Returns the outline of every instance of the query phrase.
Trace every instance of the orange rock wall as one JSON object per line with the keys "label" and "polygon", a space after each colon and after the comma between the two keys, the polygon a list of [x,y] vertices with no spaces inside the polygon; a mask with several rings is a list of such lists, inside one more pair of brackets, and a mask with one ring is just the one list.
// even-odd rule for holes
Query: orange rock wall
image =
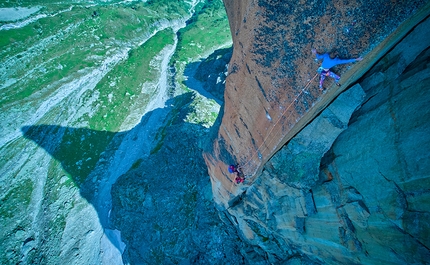
{"label": "orange rock wall", "polygon": [[[226,83],[224,111],[217,135],[213,142],[212,149],[204,153],[212,183],[215,203],[222,208],[228,208],[230,201],[244,190],[247,184],[239,186],[233,183],[234,176],[227,171],[228,164],[239,163],[247,177],[248,184],[253,182],[269,158],[322,110],[341,92],[356,80],[379,59],[406,30],[414,22],[408,22],[411,17],[419,20],[428,13],[429,2],[423,1],[349,1],[345,0],[329,1],[284,1],[224,0],[233,39],[234,48]],[[336,51],[341,58],[350,58],[364,56],[363,62],[334,67],[334,71],[342,76],[342,87],[338,89],[328,77],[325,82],[326,92],[318,91],[318,77],[315,70],[320,66],[310,51],[315,47],[319,52]]]}

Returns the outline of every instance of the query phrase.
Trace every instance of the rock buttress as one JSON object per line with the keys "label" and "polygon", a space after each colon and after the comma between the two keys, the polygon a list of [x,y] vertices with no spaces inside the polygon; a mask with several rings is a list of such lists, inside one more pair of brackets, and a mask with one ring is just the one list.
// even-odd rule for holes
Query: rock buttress
{"label": "rock buttress", "polygon": [[[215,203],[222,209],[228,208],[236,196],[244,191],[245,186],[236,186],[233,182],[233,175],[228,173],[227,166],[234,163],[242,164],[244,173],[248,176],[248,183],[252,183],[270,157],[307,124],[346,88],[359,78],[367,70],[420,20],[428,14],[429,1],[313,1],[290,1],[286,2],[262,0],[258,1],[238,1],[224,0],[233,39],[233,54],[230,62],[224,97],[225,101],[219,129],[211,147],[203,154],[211,177]],[[341,75],[342,88],[335,88],[331,80],[326,80],[325,85],[327,89],[324,93],[318,91],[316,71],[319,65],[311,54],[311,48],[317,48],[319,52],[336,51],[339,57],[347,58],[364,56],[365,60],[359,63],[339,66],[332,70]]]}
{"label": "rock buttress", "polygon": [[[236,203],[227,209],[246,242],[253,244],[266,252],[267,262],[262,264],[290,264],[291,260],[298,259],[302,261],[294,264],[308,264],[307,259],[312,260],[312,264],[427,264],[430,259],[430,174],[430,155],[428,151],[430,144],[430,70],[430,39],[422,37],[430,35],[430,17],[415,28],[352,87],[344,92],[317,117],[286,144],[265,164],[262,172]],[[352,109],[361,100],[359,108],[349,117]]]}

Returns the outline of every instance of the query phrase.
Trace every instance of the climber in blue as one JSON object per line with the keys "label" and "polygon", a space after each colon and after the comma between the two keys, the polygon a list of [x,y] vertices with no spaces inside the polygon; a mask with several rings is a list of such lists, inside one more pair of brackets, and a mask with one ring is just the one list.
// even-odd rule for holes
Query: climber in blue
{"label": "climber in blue", "polygon": [[337,65],[342,64],[350,63],[360,61],[362,60],[362,56],[354,59],[341,59],[337,57],[334,53],[328,53],[320,54],[315,50],[317,49],[312,49],[312,53],[315,55],[318,60],[322,60],[322,64],[321,65],[318,69],[317,71],[321,74],[320,76],[319,89],[323,91],[323,83],[326,77],[329,76],[335,79],[335,81],[336,85],[340,86],[339,82],[340,78],[341,77],[337,75],[329,69]]}

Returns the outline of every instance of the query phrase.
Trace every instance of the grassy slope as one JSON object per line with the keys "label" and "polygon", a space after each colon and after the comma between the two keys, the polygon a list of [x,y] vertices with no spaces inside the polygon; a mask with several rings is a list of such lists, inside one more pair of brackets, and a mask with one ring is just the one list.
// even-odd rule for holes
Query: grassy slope
{"label": "grassy slope", "polygon": [[[177,79],[178,84],[185,90],[189,91],[185,84],[185,79],[182,75],[186,68],[189,64],[200,60],[206,57],[215,50],[224,47],[231,45],[232,41],[229,26],[224,7],[223,2],[211,0],[205,3],[188,22],[188,26],[180,30],[178,34],[179,38],[178,48],[172,59],[172,63],[180,74]],[[209,101],[201,97],[197,97],[192,104],[195,111],[189,114],[187,118],[188,122],[200,124],[206,127],[212,126],[219,112],[219,106],[212,100]]]}
{"label": "grassy slope", "polygon": [[[22,104],[37,105],[62,85],[80,77],[92,69],[99,67],[106,56],[125,47],[130,47],[128,57],[115,66],[97,85],[94,90],[85,92],[82,96],[82,103],[87,104],[97,94],[96,101],[91,101],[91,110],[71,120],[70,126],[85,125],[89,130],[117,132],[133,107],[141,107],[146,104],[155,91],[145,85],[157,78],[159,73],[151,64],[162,49],[173,42],[173,31],[169,29],[157,33],[141,46],[136,45],[153,33],[157,26],[152,23],[166,18],[170,20],[183,17],[186,11],[184,4],[167,1],[158,1],[154,3],[132,3],[127,5],[86,7],[76,6],[71,11],[40,19],[22,28],[0,32],[0,66],[4,66],[6,78],[18,80],[15,84],[0,91],[0,109],[19,108]],[[51,214],[59,210],[52,204],[63,195],[58,193],[64,186],[68,188],[83,183],[114,134],[108,133],[89,135],[83,138],[78,130],[66,130],[60,144],[55,150],[55,156],[59,161],[52,161],[47,169],[49,178],[44,189],[44,205],[52,208]],[[224,8],[221,1],[211,1],[198,7],[199,13],[180,34],[178,48],[172,63],[177,69],[177,82],[185,93],[188,89],[183,84],[182,74],[188,62],[193,62],[217,48],[231,42],[230,34]],[[3,242],[1,248],[8,250],[1,255],[1,263],[18,262],[20,250],[26,237],[20,238],[13,236],[19,231],[29,232],[30,216],[28,212],[34,186],[34,176],[18,168],[13,168],[7,173],[16,180],[2,188],[0,211],[2,218],[0,222],[6,226],[1,236]],[[56,236],[64,228],[67,211],[59,212],[56,220],[48,218],[46,225],[53,228],[46,236],[51,239],[51,246],[59,245],[61,237]],[[18,155],[25,144],[22,139],[6,147],[0,147],[1,157],[5,159],[0,165]],[[42,120],[44,124],[54,124],[65,115],[64,110],[65,106],[57,106]],[[43,1],[44,7],[41,11],[54,13],[70,8],[69,4],[58,4],[47,7],[47,2]],[[194,119],[196,123],[202,122],[210,123],[214,115],[213,111],[208,114],[211,118],[205,116]],[[197,108],[203,108],[209,103],[211,111],[214,104],[198,98],[195,104]],[[74,179],[60,181],[61,176],[69,176],[74,175]],[[64,161],[77,161],[81,163],[64,163]],[[25,6],[27,2],[21,1],[19,6]],[[59,133],[57,128],[52,133]],[[32,0],[30,4],[38,4]],[[29,164],[23,164],[31,169]]]}
{"label": "grassy slope", "polygon": [[[132,6],[106,6],[85,8],[77,6],[70,12],[65,12],[60,15],[43,18],[22,28],[0,32],[1,67],[5,70],[5,78],[18,80],[15,84],[0,91],[0,109],[11,111],[15,108],[19,111],[20,106],[38,104],[64,84],[100,66],[103,59],[115,50],[130,48],[129,56],[113,68],[106,77],[101,80],[94,90],[82,96],[83,105],[95,92],[99,95],[97,101],[92,103],[91,111],[81,116],[70,124],[87,124],[88,129],[117,131],[130,111],[130,106],[139,100],[139,105],[145,105],[154,91],[149,90],[140,96],[143,83],[158,78],[158,72],[150,64],[164,47],[173,43],[173,31],[168,29],[157,33],[141,46],[136,45],[153,33],[157,26],[152,24],[158,20],[167,18],[171,19],[180,18],[186,13],[182,6],[174,7],[178,12],[171,14],[150,10],[146,4]],[[0,207],[2,230],[0,248],[5,250],[0,257],[0,263],[5,264],[18,262],[23,241],[27,238],[31,224],[30,204],[37,175],[32,175],[18,167],[7,170],[7,176],[13,180],[3,187]],[[52,192],[57,191],[73,182],[59,182],[58,177],[73,173],[78,186],[85,179],[97,161],[98,156],[106,147],[113,135],[106,133],[102,138],[89,135],[81,140],[82,135],[70,129],[55,151],[56,158],[65,161],[82,161],[81,165],[70,164],[65,172],[65,164],[53,160],[47,170],[49,178],[44,189],[44,206],[49,208],[62,196]],[[57,236],[64,227],[64,219],[67,213],[59,214],[56,219],[50,219],[49,214],[54,214],[55,209],[45,211],[47,226],[52,228],[46,236],[51,239],[49,244],[53,246],[60,242]],[[21,155],[25,140],[21,139],[7,146],[1,146],[2,168],[7,161]],[[61,105],[52,109],[41,121],[45,124],[54,123],[68,112],[63,113],[68,106]],[[54,6],[50,9],[64,10],[67,6]],[[31,159],[21,166],[30,167]],[[93,11],[97,11],[97,17],[92,16]],[[59,130],[53,130],[51,134],[56,134]],[[166,9],[173,8],[171,3]]]}

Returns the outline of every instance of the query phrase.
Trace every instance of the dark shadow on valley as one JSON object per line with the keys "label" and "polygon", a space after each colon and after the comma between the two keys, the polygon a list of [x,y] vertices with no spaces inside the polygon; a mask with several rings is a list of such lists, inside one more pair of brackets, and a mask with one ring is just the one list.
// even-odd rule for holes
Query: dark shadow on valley
{"label": "dark shadow on valley", "polygon": [[[80,194],[89,202],[93,204],[99,215],[99,218],[103,228],[113,229],[104,212],[98,211],[104,207],[101,205],[96,205],[97,188],[97,183],[89,175],[95,167],[103,166],[103,160],[108,160],[115,152],[123,140],[128,135],[133,134],[133,131],[141,129],[154,114],[161,117],[167,114],[166,119],[160,130],[164,126],[183,126],[186,124],[183,120],[187,114],[191,111],[190,103],[195,95],[191,92],[166,100],[165,107],[156,109],[144,115],[141,119],[140,123],[130,130],[121,132],[99,131],[83,128],[64,127],[55,125],[43,125],[25,126],[21,128],[24,137],[35,142],[47,152],[55,159],[60,162],[62,167],[68,173],[75,184],[80,190]],[[165,145],[163,140],[167,136],[161,134],[156,136],[151,146],[154,153],[159,152],[163,149],[171,147]],[[119,247],[115,239],[110,238],[113,244]],[[193,124],[194,128],[202,126]],[[201,161],[200,166],[205,164]],[[193,157],[194,160],[199,157]],[[121,230],[121,227],[116,228]]]}
{"label": "dark shadow on valley", "polygon": [[[171,98],[166,102],[164,108],[159,108],[145,114],[137,125],[129,131],[115,132],[47,125],[26,126],[22,128],[24,137],[35,142],[59,162],[79,189],[81,196],[93,205],[98,214],[101,225],[105,230],[114,229],[121,231],[121,239],[126,245],[122,258],[126,264],[176,264],[185,258],[189,263],[210,264],[222,264],[226,257],[235,264],[243,264],[243,259],[237,247],[241,242],[234,227],[225,225],[221,220],[212,200],[210,179],[201,153],[211,149],[212,141],[216,138],[223,113],[223,105],[214,125],[210,128],[185,122],[187,115],[194,113],[193,100],[196,94],[191,92]],[[222,104],[225,84],[226,66],[231,58],[232,48],[217,50],[204,60],[187,65],[184,74],[190,78],[184,84],[206,97],[213,99]],[[99,183],[97,179],[109,177],[110,172],[104,172],[103,169],[119,167],[113,159],[125,140],[133,152],[142,147],[136,144],[133,148],[133,141],[142,142],[141,136],[151,140],[148,156],[133,162],[127,172],[121,175],[111,187],[112,205],[108,207],[101,201],[98,193]],[[121,247],[114,233],[104,233],[121,252]],[[164,117],[161,126],[152,131],[150,127],[159,117]],[[153,134],[148,137],[148,128]],[[227,160],[234,159],[228,155]]]}
{"label": "dark shadow on valley", "polygon": [[[185,259],[192,263],[207,264],[218,263],[213,258],[225,259],[225,255],[236,261],[235,264],[243,264],[243,258],[238,250],[239,238],[235,229],[222,223],[212,200],[210,180],[207,172],[207,168],[202,156],[202,151],[215,135],[212,131],[217,131],[217,126],[213,126],[214,130],[184,121],[188,114],[193,112],[193,100],[196,94],[192,92],[175,97],[167,101],[164,108],[156,109],[144,115],[139,124],[129,131],[119,132],[99,131],[83,128],[75,128],[52,125],[39,125],[22,127],[23,136],[35,142],[57,160],[68,173],[84,198],[93,205],[97,212],[103,229],[116,229],[121,231],[121,239],[126,245],[122,258],[126,264],[175,264]],[[150,155],[133,163],[128,172],[120,176],[111,188],[112,206],[109,218],[108,213],[98,201],[98,184],[91,171],[103,167],[103,163],[112,163],[112,158],[124,139],[131,141],[142,136],[143,127],[152,119],[167,115],[151,146]],[[121,251],[120,244],[113,233],[105,233],[112,243]],[[101,176],[106,178],[110,172],[104,172]],[[110,164],[109,168],[117,166]]]}

